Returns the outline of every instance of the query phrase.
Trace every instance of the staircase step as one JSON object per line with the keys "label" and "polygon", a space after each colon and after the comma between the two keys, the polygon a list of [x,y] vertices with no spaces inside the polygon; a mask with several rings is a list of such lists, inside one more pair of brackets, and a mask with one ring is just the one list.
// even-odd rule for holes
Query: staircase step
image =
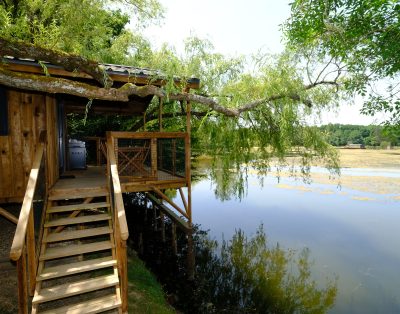
{"label": "staircase step", "polygon": [[118,298],[114,295],[109,295],[104,297],[90,300],[81,303],[50,310],[48,311],[42,312],[42,314],[92,314],[99,313],[117,308],[122,304],[116,299]]}
{"label": "staircase step", "polygon": [[102,251],[113,248],[113,246],[110,241],[100,241],[102,242],[97,242],[85,244],[77,244],[71,245],[52,248],[47,248],[45,254],[40,256],[39,259],[41,261],[59,258],[77,255],[98,251]]}
{"label": "staircase step", "polygon": [[100,202],[98,203],[76,204],[70,205],[58,206],[54,206],[48,209],[46,213],[57,213],[73,211],[79,210],[92,209],[103,208],[110,207],[110,204],[105,202]]}
{"label": "staircase step", "polygon": [[69,225],[74,224],[78,224],[90,222],[100,221],[107,220],[111,219],[111,216],[107,214],[98,214],[96,215],[89,215],[70,218],[62,218],[50,221],[45,223],[43,227],[53,227]]}
{"label": "staircase step", "polygon": [[59,200],[76,199],[80,198],[97,197],[101,197],[108,196],[108,193],[107,188],[88,189],[82,188],[83,189],[75,190],[63,190],[57,191],[51,190],[48,199],[51,200]]}
{"label": "staircase step", "polygon": [[85,272],[114,266],[117,264],[116,260],[113,260],[112,256],[111,256],[101,258],[88,260],[80,262],[61,265],[53,267],[45,268],[41,274],[37,276],[37,281],[52,279],[71,275]]}
{"label": "staircase step", "polygon": [[55,300],[64,298],[97,290],[99,290],[117,285],[119,283],[118,276],[113,274],[80,281],[71,283],[64,284],[57,286],[49,288],[42,289],[39,293],[35,295],[32,301],[32,304],[36,304]]}
{"label": "staircase step", "polygon": [[48,243],[62,241],[77,239],[96,236],[101,235],[112,233],[112,229],[111,229],[107,226],[108,227],[88,228],[90,229],[76,230],[66,231],[58,233],[51,233],[47,235],[48,236],[43,238],[43,242]]}

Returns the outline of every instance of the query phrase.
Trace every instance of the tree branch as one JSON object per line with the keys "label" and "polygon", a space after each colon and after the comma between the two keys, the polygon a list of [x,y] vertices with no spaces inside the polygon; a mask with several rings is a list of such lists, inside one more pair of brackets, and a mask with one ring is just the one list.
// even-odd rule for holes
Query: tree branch
{"label": "tree branch", "polygon": [[67,79],[42,76],[31,74],[20,73],[7,70],[0,66],[0,84],[7,86],[26,90],[47,92],[53,94],[59,93],[64,94],[68,94],[90,99],[96,99],[103,100],[128,102],[130,95],[136,95],[141,97],[145,97],[151,95],[155,95],[161,97],[165,97],[165,92],[161,89],[153,85],[137,86],[131,83],[127,83],[119,88],[103,88],[76,81],[72,81]]}
{"label": "tree branch", "polygon": [[26,42],[18,41],[11,41],[4,38],[0,38],[0,56],[11,56],[19,58],[29,58],[41,61],[46,61],[56,65],[62,66],[66,70],[72,72],[78,70],[86,73],[90,75],[104,87],[112,87],[113,82],[104,69],[96,62],[80,56],[66,53],[61,51],[57,51],[33,45]]}
{"label": "tree branch", "polygon": [[[111,101],[120,101],[125,102],[129,101],[129,96],[134,95],[142,97],[153,95],[160,97],[167,97],[171,100],[180,101],[186,100],[203,105],[216,112],[232,117],[239,117],[241,113],[252,110],[261,105],[274,101],[287,98],[296,101],[300,101],[309,107],[312,105],[310,100],[302,98],[298,93],[283,93],[252,101],[237,108],[228,108],[218,103],[215,99],[199,95],[187,93],[180,93],[167,95],[162,88],[151,85],[138,86],[131,83],[127,83],[119,88],[101,88],[84,83],[61,78],[57,78],[9,71],[0,66],[0,84],[7,86],[26,90],[39,91],[55,94],[57,93],[68,94],[90,99],[95,99]],[[303,91],[311,89],[321,85],[327,85],[340,86],[336,81],[321,81],[303,86]]]}

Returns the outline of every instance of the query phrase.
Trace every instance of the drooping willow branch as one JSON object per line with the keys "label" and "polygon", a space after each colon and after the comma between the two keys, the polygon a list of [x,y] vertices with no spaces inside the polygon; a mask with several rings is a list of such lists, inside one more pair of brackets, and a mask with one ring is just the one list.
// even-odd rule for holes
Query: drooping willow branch
{"label": "drooping willow branch", "polygon": [[[28,74],[10,71],[0,66],[0,84],[7,86],[26,90],[39,91],[55,94],[57,93],[68,94],[90,99],[95,99],[111,101],[120,101],[125,102],[129,101],[129,96],[134,95],[142,97],[153,95],[160,97],[167,97],[171,100],[181,101],[186,100],[205,106],[214,111],[230,117],[238,117],[244,112],[252,110],[259,106],[267,104],[274,101],[286,98],[301,102],[310,107],[312,104],[310,100],[302,98],[299,93],[282,93],[249,102],[237,108],[229,108],[222,105],[213,98],[189,93],[182,93],[168,94],[160,87],[150,85],[138,86],[129,82],[118,88],[105,88],[94,86],[84,83],[67,79]],[[331,85],[338,86],[337,81],[321,81],[303,86],[302,91],[306,91],[321,85]]]}
{"label": "drooping willow branch", "polygon": [[[144,122],[144,119],[138,119],[138,121],[130,127],[129,131],[134,131],[138,130],[143,127],[145,120],[147,122],[153,121],[158,119],[158,114],[150,113],[151,114],[146,114],[146,117]],[[184,117],[186,116],[186,112],[179,112],[177,113],[163,113],[162,117],[167,119],[169,118],[180,117]],[[207,111],[200,111],[202,112],[192,110],[190,113],[192,117],[201,118],[202,118],[208,115],[210,113]]]}

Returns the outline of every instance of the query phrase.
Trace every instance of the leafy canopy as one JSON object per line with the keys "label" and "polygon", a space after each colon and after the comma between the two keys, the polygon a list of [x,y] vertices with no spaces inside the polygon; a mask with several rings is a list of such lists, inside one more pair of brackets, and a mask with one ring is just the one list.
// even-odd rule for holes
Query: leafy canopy
{"label": "leafy canopy", "polygon": [[40,46],[77,54],[102,62],[123,63],[133,48],[143,41],[140,34],[127,29],[126,27],[129,22],[137,26],[145,27],[149,23],[159,21],[162,17],[163,9],[157,0],[50,0],[46,1],[36,0],[13,1],[5,0],[0,3],[0,36],[6,38],[26,41]]}
{"label": "leafy canopy", "polygon": [[[369,115],[373,115],[378,112],[386,112],[389,116],[388,124],[400,126],[400,107],[399,88],[400,58],[400,5],[397,0],[296,0],[291,5],[291,17],[283,27],[289,43],[295,50],[308,50],[313,49],[320,56],[329,55],[346,66],[340,69],[351,79],[346,82],[346,88],[351,91],[355,91],[362,95],[368,94],[368,99],[365,103],[362,112]],[[385,90],[377,91],[374,85],[375,81],[379,81],[378,85],[385,85]]]}

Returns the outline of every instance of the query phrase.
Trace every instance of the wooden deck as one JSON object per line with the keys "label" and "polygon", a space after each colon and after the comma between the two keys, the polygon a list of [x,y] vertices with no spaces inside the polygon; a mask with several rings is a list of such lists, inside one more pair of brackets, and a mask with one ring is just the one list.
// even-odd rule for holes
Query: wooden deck
{"label": "wooden deck", "polygon": [[[91,193],[95,195],[101,194],[106,195],[108,192],[106,168],[101,166],[90,166],[85,170],[75,170],[65,172],[52,188],[49,190],[50,200],[58,199],[61,197],[79,198],[83,195],[87,195]],[[138,192],[151,191],[153,186],[159,189],[164,189],[184,187],[186,186],[186,179],[182,177],[172,175],[164,171],[158,170],[156,178],[121,178],[121,187],[123,192]]]}
{"label": "wooden deck", "polygon": [[50,189],[49,194],[49,199],[52,200],[58,199],[62,197],[79,198],[85,196],[93,194],[94,195],[104,195],[108,194],[107,180],[106,171],[106,167],[89,167],[85,170],[80,170],[68,171],[63,174],[57,181],[55,185]]}

